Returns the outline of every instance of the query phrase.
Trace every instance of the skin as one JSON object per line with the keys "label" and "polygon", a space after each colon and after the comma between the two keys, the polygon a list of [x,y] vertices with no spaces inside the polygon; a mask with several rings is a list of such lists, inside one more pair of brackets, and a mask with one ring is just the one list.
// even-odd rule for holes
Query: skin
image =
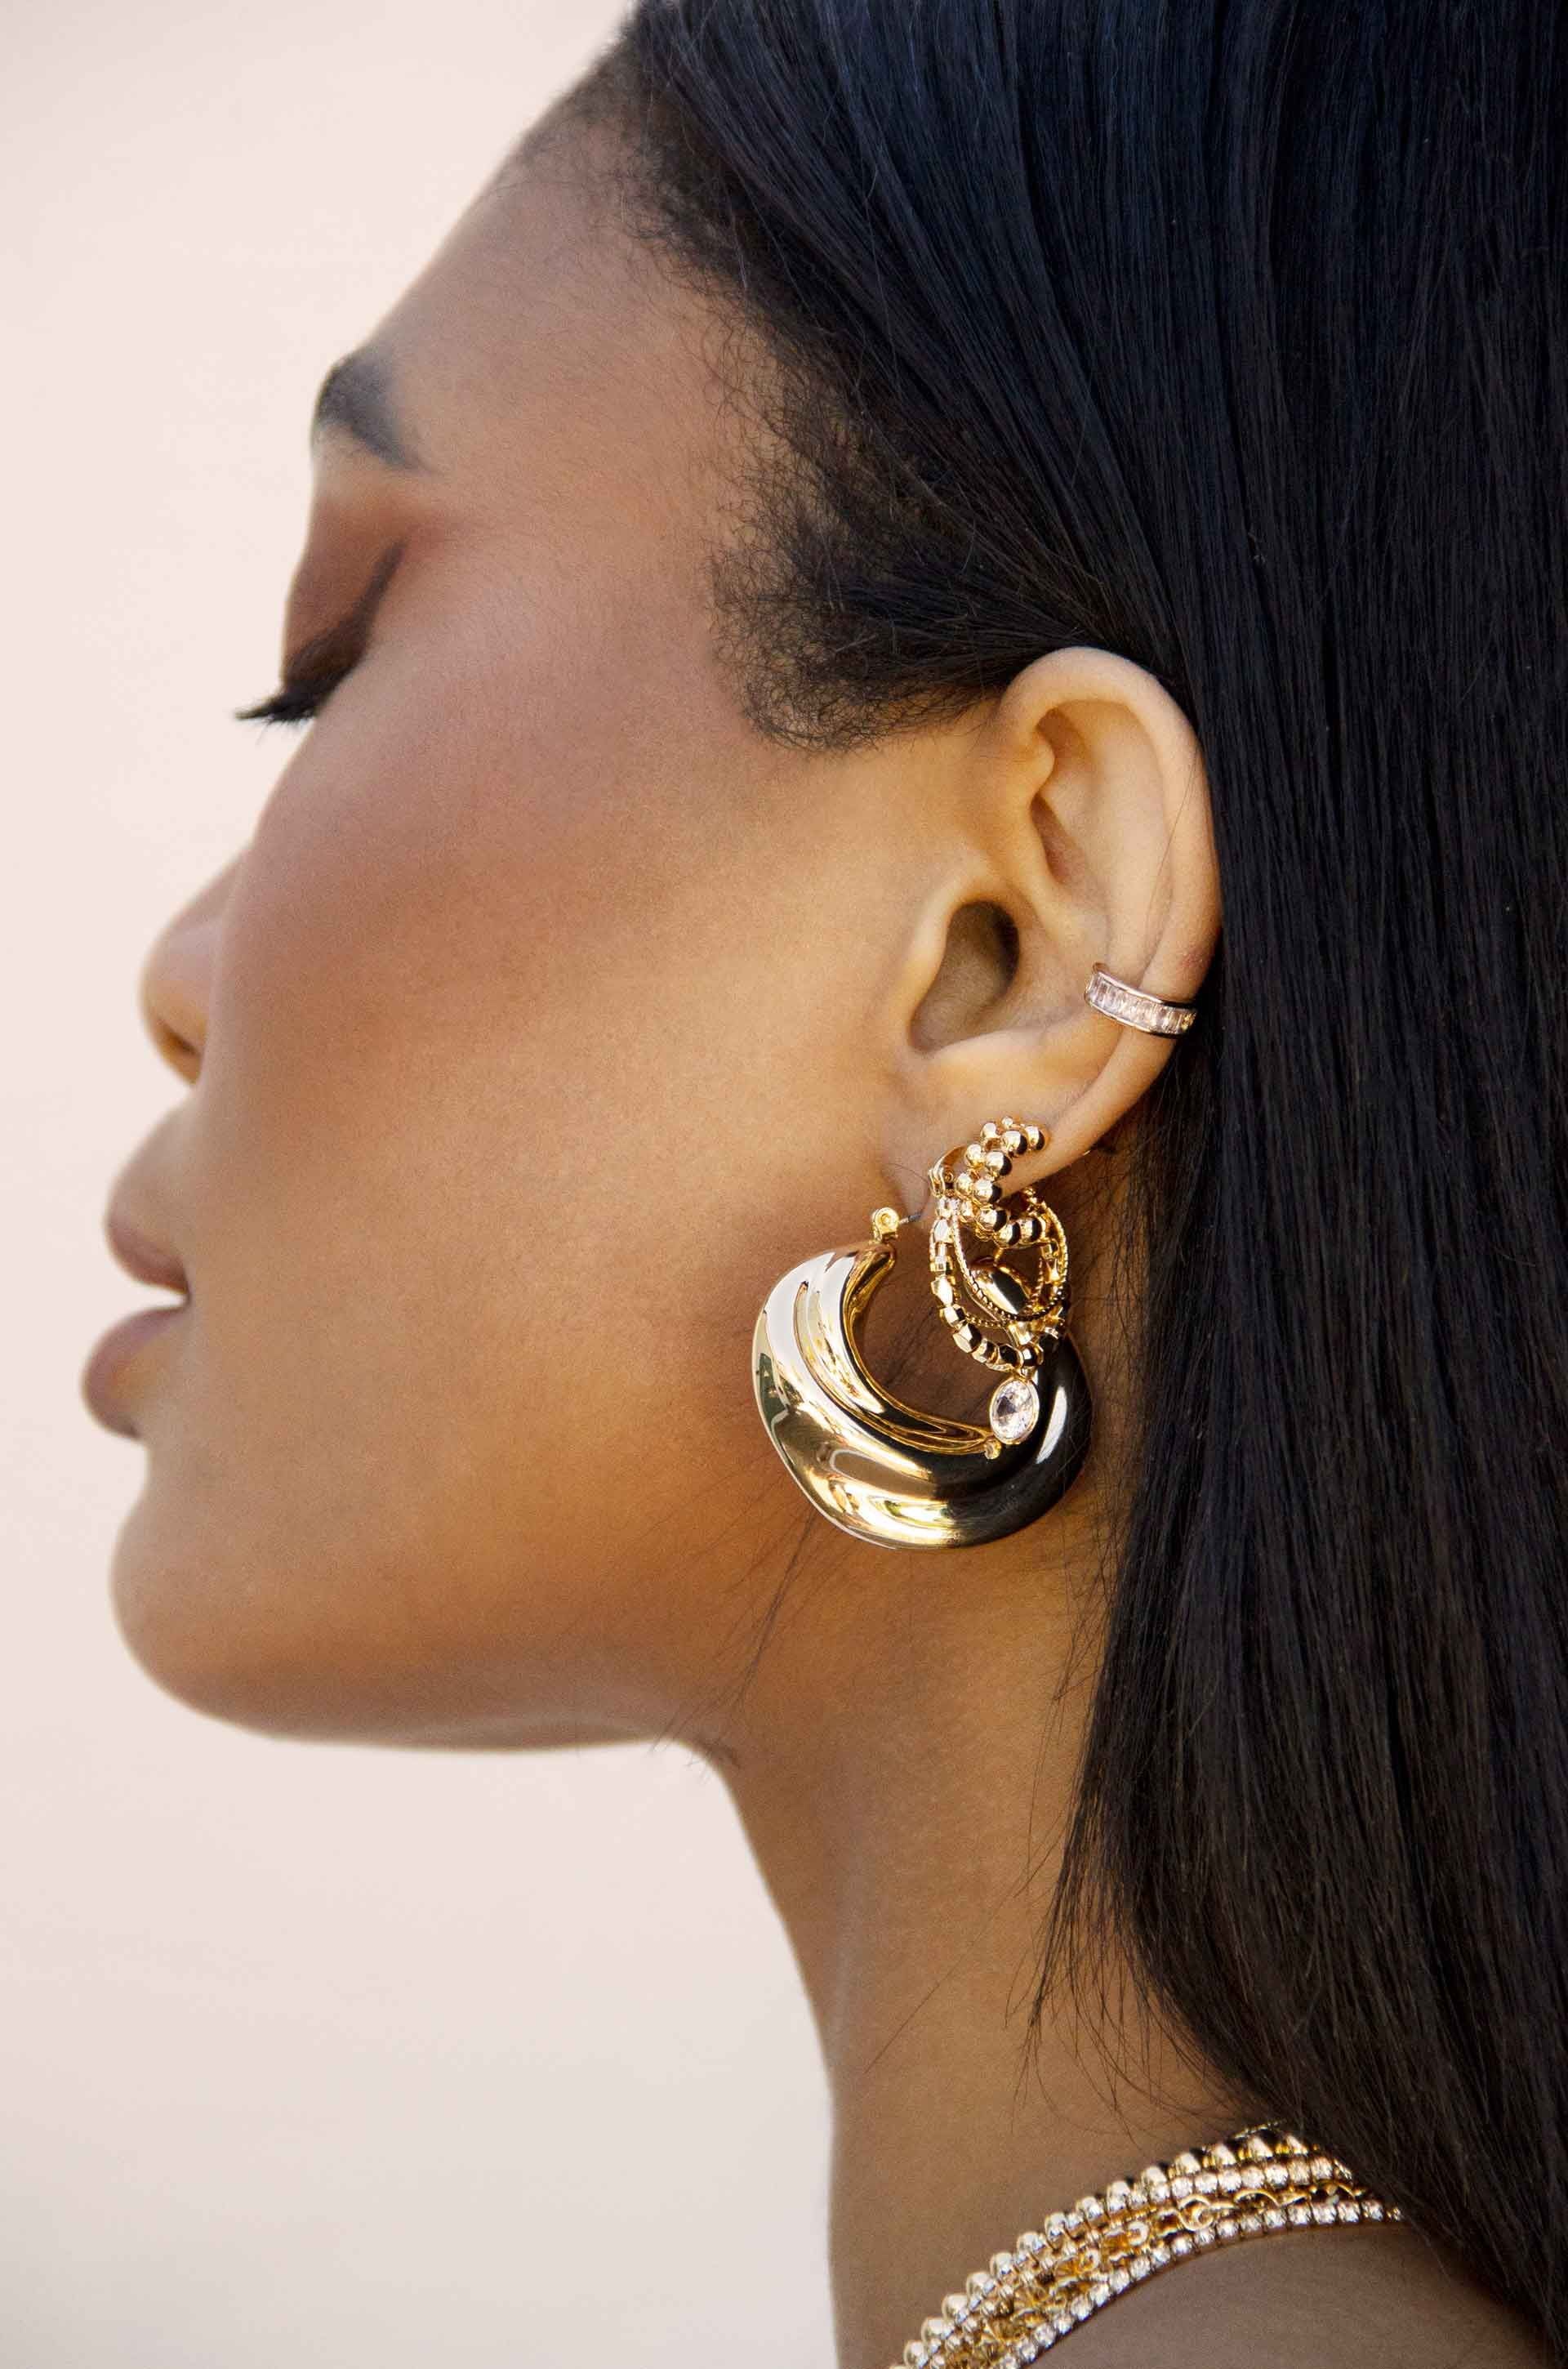
{"label": "skin", "polygon": [[[147,1460],[114,1558],[114,1607],[130,1648],[159,1685],[204,1713],[281,1735],[464,1748],[678,1734],[722,1769],[797,1952],[832,2078],[834,2285],[844,2369],[892,2360],[944,2292],[1052,2205],[1254,2116],[1151,2022],[1140,2047],[1057,2006],[1023,2075],[1024,2009],[1093,1668],[1093,1578],[1116,1503],[1129,1391],[1107,1279],[1125,1141],[1170,1047],[1094,1014],[1081,993],[1093,961],[1179,1000],[1196,990],[1218,941],[1219,897],[1202,760],[1186,718],[1152,678],[1110,651],[1045,653],[963,722],[839,756],[771,747],[750,726],[715,654],[704,578],[738,448],[709,374],[715,320],[617,235],[595,196],[599,132],[547,120],[476,200],[369,340],[418,466],[402,468],[331,421],[322,429],[307,541],[286,602],[285,656],[332,628],[400,544],[364,654],[282,770],[249,844],[157,936],[142,982],[148,1026],[189,1089],[121,1173],[114,1198],[129,1221],[184,1262],[190,1305],[122,1369],[119,1402]],[[1074,1331],[1095,1393],[1097,1441],[1082,1480],[1040,1524],[990,1547],[927,1557],[856,1544],[812,1513],[771,1450],[751,1402],[750,1333],[771,1282],[811,1250],[864,1238],[873,1206],[921,1207],[927,1163],[1004,1112],[1052,1131],[1018,1180],[1047,1175],[1074,1253]],[[1542,2358],[1499,2309],[1407,2229],[1321,2230],[1226,2251],[1135,2291],[1075,2333],[1078,2363],[1527,2362]],[[933,1324],[916,1237],[870,1342],[907,1349],[906,1394],[974,1413],[990,1388]],[[1019,933],[1015,967],[975,916],[990,903]]]}

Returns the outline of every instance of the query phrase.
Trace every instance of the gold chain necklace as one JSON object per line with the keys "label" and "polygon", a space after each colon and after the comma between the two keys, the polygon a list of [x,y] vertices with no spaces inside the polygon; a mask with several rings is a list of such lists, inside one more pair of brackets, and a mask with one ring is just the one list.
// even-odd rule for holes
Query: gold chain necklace
{"label": "gold chain necklace", "polygon": [[989,2271],[972,2273],[964,2293],[949,2295],[902,2354],[903,2369],[1023,2369],[1114,2297],[1172,2263],[1223,2243],[1290,2228],[1403,2218],[1400,2209],[1369,2193],[1341,2161],[1275,2125],[1262,2123],[1145,2169],[1133,2180],[1117,2180],[1018,2238],[1014,2251],[993,2256]]}

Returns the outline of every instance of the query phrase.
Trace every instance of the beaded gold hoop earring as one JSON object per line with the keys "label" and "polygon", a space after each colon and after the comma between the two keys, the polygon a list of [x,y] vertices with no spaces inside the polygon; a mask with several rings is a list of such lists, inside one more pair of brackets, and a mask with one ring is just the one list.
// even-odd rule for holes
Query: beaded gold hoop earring
{"label": "beaded gold hoop earring", "polygon": [[1091,1411],[1087,1378],[1065,1326],[1069,1309],[1069,1251],[1060,1221],[1035,1185],[1006,1194],[1002,1186],[1019,1153],[1044,1148],[1046,1129],[1009,1118],[985,1122],[976,1139],[949,1152],[928,1172],[935,1205],[929,1242],[931,1290],[957,1348],[1004,1377],[990,1397],[988,1427],[912,1407],[874,1379],[859,1349],[858,1330],[872,1299],[892,1270],[899,1230],[915,1220],[886,1207],[871,1213],[872,1240],[813,1256],[781,1277],[760,1310],[753,1339],[753,1380],[761,1420],[788,1471],[817,1508],[848,1534],[881,1545],[936,1547],[983,1543],[1018,1529],[1054,1505],[1076,1478],[1088,1446]]}

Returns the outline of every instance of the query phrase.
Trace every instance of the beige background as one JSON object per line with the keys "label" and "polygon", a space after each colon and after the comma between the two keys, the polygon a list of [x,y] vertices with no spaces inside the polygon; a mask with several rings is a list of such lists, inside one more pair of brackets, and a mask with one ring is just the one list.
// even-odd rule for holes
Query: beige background
{"label": "beige background", "polygon": [[6,529],[6,1110],[0,1150],[6,1275],[0,1490],[6,1540],[0,1726],[0,2360],[10,2369],[521,2369],[705,2363],[807,2369],[830,2359],[821,2236],[827,2134],[819,2070],[785,1947],[717,1784],[672,1751],[452,1760],[280,1745],[226,1730],[164,1698],[128,1660],[106,1605],[109,1547],[141,1480],[141,1448],[95,1428],[76,1392],[96,1334],[148,1294],[113,1267],[98,1230],[109,1180],[180,1089],[139,1030],[133,982],[155,930],[249,834],[279,750],[226,712],[272,686],[283,592],[304,521],[306,413],[323,370],[375,321],[521,128],[587,58],[616,14],[595,0],[22,0],[8,16],[3,130]]}

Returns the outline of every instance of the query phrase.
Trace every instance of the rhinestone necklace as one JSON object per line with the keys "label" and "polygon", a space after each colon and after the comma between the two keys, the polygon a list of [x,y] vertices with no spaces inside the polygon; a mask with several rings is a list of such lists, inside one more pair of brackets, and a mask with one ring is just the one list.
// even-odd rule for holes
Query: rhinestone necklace
{"label": "rhinestone necklace", "polygon": [[1288,2228],[1403,2218],[1400,2209],[1368,2192],[1344,2163],[1276,2125],[1258,2124],[1144,2170],[1134,2180],[1117,2180],[1018,2238],[1014,2251],[993,2256],[990,2269],[970,2275],[965,2293],[949,2295],[902,2354],[902,2369],[1024,2369],[1101,2306],[1170,2264],[1221,2244]]}

